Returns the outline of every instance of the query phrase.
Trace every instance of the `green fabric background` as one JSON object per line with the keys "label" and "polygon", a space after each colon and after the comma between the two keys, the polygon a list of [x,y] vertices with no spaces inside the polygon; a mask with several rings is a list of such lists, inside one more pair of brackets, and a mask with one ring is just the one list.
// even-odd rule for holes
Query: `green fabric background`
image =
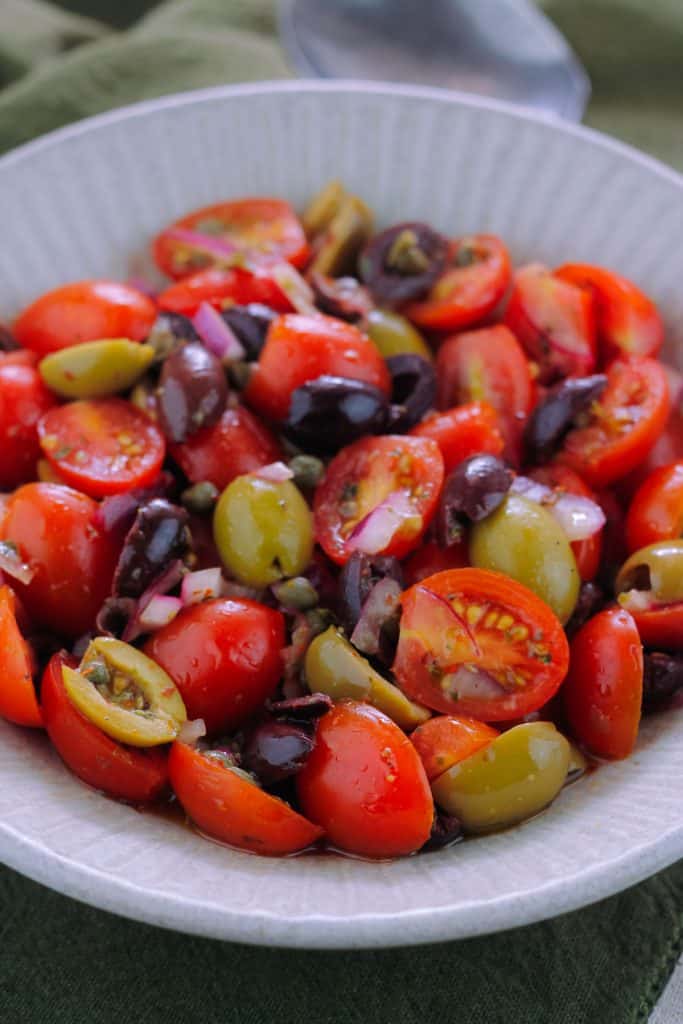
{"label": "green fabric background", "polygon": [[[159,931],[84,907],[0,867],[0,1023],[179,1024],[432,1024],[644,1024],[683,946],[683,867],[682,863],[640,886],[593,907],[549,922],[497,936],[431,947],[363,953],[301,953],[227,945]],[[70,121],[139,99],[223,82],[287,76],[289,72],[275,39],[271,0],[170,0],[156,7],[153,0],[62,0],[61,8],[34,0],[0,0],[0,152]],[[626,139],[683,169],[683,3],[679,0],[544,0],[543,4],[583,58],[595,86],[587,122]]]}

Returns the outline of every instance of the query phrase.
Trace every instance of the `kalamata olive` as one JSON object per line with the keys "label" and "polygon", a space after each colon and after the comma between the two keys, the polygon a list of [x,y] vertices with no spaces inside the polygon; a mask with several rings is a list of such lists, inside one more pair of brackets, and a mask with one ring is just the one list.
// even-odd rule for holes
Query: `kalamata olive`
{"label": "kalamata olive", "polygon": [[146,341],[155,350],[157,362],[163,360],[176,348],[185,342],[196,342],[200,340],[191,320],[181,314],[169,312],[162,312],[158,316]]}
{"label": "kalamata olive", "polygon": [[658,652],[644,653],[643,704],[643,711],[652,711],[664,707],[670,699],[683,689],[683,654],[676,655]]}
{"label": "kalamata olive", "polygon": [[360,277],[370,289],[373,295],[382,305],[396,305],[421,297],[427,293],[447,266],[448,242],[429,226],[419,222],[407,222],[394,225],[372,238],[362,251],[360,258]]}
{"label": "kalamata olive", "polygon": [[19,347],[8,327],[0,323],[0,351],[8,352],[18,349]]}
{"label": "kalamata olive", "polygon": [[182,442],[201,428],[211,426],[219,420],[225,408],[228,395],[227,383],[221,361],[200,343],[189,343],[172,352],[164,362],[161,375],[158,399],[159,423],[166,435],[172,442]]}
{"label": "kalamata olive", "polygon": [[594,582],[583,582],[581,586],[577,602],[571,617],[564,628],[569,639],[594,615],[603,608],[605,601],[605,595],[601,588]]}
{"label": "kalamata olive", "polygon": [[321,693],[314,693],[307,695],[271,703],[269,710],[275,718],[295,723],[304,727],[313,723],[330,709],[333,705],[333,701],[328,695]]}
{"label": "kalamata olive", "polygon": [[241,763],[244,769],[253,773],[266,785],[275,784],[295,774],[302,768],[315,745],[315,740],[307,732],[295,725],[286,722],[270,720],[261,724],[250,734],[242,752]]}
{"label": "kalamata olive", "polygon": [[113,592],[114,596],[137,598],[164,569],[174,560],[183,558],[188,552],[191,541],[188,528],[188,511],[158,497],[139,509],[133,524],[125,539],[114,576]]}
{"label": "kalamata olive", "polygon": [[284,433],[291,441],[307,451],[318,453],[334,452],[367,434],[378,433],[385,429],[388,413],[388,403],[385,395],[378,389],[367,383],[340,377],[324,375],[303,385],[292,392],[289,412],[283,427]]}
{"label": "kalamata olive", "polygon": [[586,377],[566,379],[551,389],[546,396],[535,408],[526,424],[524,435],[524,441],[527,458],[532,462],[545,462],[552,456],[573,424],[577,416],[588,409],[603,391],[607,383],[607,377],[603,373]]}
{"label": "kalamata olive", "polygon": [[309,275],[309,282],[313,290],[316,304],[321,311],[327,314],[352,323],[356,323],[364,318],[373,309],[373,302],[369,291],[355,277],[332,278],[313,270]]}
{"label": "kalamata olive", "polygon": [[402,354],[390,357],[386,361],[392,380],[392,391],[389,418],[389,428],[392,433],[406,432],[420,421],[426,412],[435,406],[437,385],[434,367],[426,358],[412,354]]}
{"label": "kalamata olive", "polygon": [[394,580],[403,588],[404,582],[401,563],[394,556],[376,557],[355,551],[344,566],[339,578],[339,600],[338,613],[341,622],[349,634],[352,633],[360,617],[363,606],[375,585],[381,580],[387,578]]}
{"label": "kalamata olive", "polygon": [[460,819],[437,810],[435,814],[430,837],[422,848],[423,853],[443,849],[455,843],[464,837],[463,827]]}
{"label": "kalamata olive", "polygon": [[451,471],[444,485],[436,517],[437,536],[441,546],[448,547],[461,538],[465,519],[476,523],[491,513],[502,503],[513,481],[514,474],[501,460],[491,454],[480,454],[466,459]]}
{"label": "kalamata olive", "polygon": [[[109,597],[105,601],[96,618],[96,626],[98,633],[106,636],[121,637],[137,611],[137,603],[134,598],[122,597]],[[74,654],[78,653],[75,649]]]}
{"label": "kalamata olive", "polygon": [[277,317],[277,313],[269,307],[259,303],[252,303],[245,305],[236,305],[222,311],[221,315],[226,324],[230,327],[245,350],[247,358],[252,361],[257,360],[263,347],[270,324]]}

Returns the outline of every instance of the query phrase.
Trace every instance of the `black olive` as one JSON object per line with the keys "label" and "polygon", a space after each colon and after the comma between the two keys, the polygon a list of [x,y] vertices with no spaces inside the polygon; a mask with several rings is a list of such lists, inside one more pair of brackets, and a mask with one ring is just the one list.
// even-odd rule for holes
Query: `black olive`
{"label": "black olive", "polygon": [[555,386],[536,407],[527,421],[524,434],[524,444],[528,461],[538,463],[548,461],[560,445],[566,433],[571,429],[576,417],[589,408],[593,401],[597,399],[606,386],[607,378],[604,374],[597,374],[589,377],[568,379]]}
{"label": "black olive", "polygon": [[253,773],[266,785],[275,784],[299,772],[315,746],[315,739],[296,725],[285,722],[268,720],[255,728],[248,738],[242,751],[241,764],[244,769]]}
{"label": "black olive", "polygon": [[334,702],[327,694],[316,693],[308,695],[275,702],[271,704],[269,710],[275,718],[305,726],[310,725],[332,708]]}
{"label": "black olive", "polygon": [[278,314],[269,307],[259,303],[251,303],[243,306],[236,305],[222,311],[221,315],[226,324],[230,327],[245,350],[247,359],[251,361],[257,360],[264,345],[270,324],[277,318]]}
{"label": "black olive", "polygon": [[460,820],[456,817],[437,811],[435,814],[430,837],[421,849],[425,852],[439,850],[451,845],[463,838],[463,829]]}
{"label": "black olive", "polygon": [[14,338],[9,328],[0,323],[0,351],[4,351],[6,352],[15,350],[20,347]]}
{"label": "black olive", "polygon": [[225,408],[228,392],[226,377],[220,360],[200,343],[190,343],[182,346],[171,353],[163,363],[157,402],[160,426],[170,441],[182,442],[202,428],[215,424],[220,418]]}
{"label": "black olive", "polygon": [[283,425],[284,434],[296,445],[308,452],[319,453],[332,453],[365,435],[381,432],[387,423],[388,403],[386,396],[377,388],[364,382],[338,377],[325,375],[306,383],[292,392],[289,413]]}
{"label": "black olive", "polygon": [[352,323],[356,323],[363,319],[370,312],[374,305],[368,290],[355,277],[345,277],[335,278],[329,277],[317,271],[312,271],[309,275],[309,282],[313,290],[316,305],[324,313]]}
{"label": "black olive", "polygon": [[188,554],[190,543],[187,511],[162,498],[153,500],[138,510],[135,520],[125,539],[114,575],[113,596],[138,598],[147,588],[174,560],[181,559]]}
{"label": "black olive", "polygon": [[137,608],[137,603],[134,598],[122,597],[109,597],[105,601],[96,618],[96,627],[99,634],[114,637],[121,637],[130,621],[135,615]]}
{"label": "black olive", "polygon": [[359,263],[361,277],[380,304],[392,306],[422,297],[427,293],[446,268],[448,252],[448,241],[428,225],[418,222],[408,222],[395,225],[372,238],[362,251]]}
{"label": "black olive", "polygon": [[156,353],[155,362],[159,363],[166,358],[176,349],[186,342],[199,342],[200,339],[190,319],[178,313],[166,312],[161,312],[157,318],[145,342],[153,347]]}
{"label": "black olive", "polygon": [[453,469],[445,481],[437,511],[436,524],[437,538],[441,546],[447,547],[461,539],[464,521],[478,522],[495,510],[503,501],[514,479],[514,473],[497,457],[487,454],[479,454],[466,459]]}
{"label": "black olive", "polygon": [[392,380],[392,391],[389,418],[389,428],[392,433],[406,432],[420,421],[426,412],[435,406],[437,385],[436,374],[433,365],[423,357],[413,354],[401,354],[390,357],[386,361]]}
{"label": "black olive", "polygon": [[581,586],[577,603],[571,616],[565,627],[566,634],[570,638],[594,615],[601,610],[605,603],[605,596],[601,588],[593,582],[583,582]]}
{"label": "black olive", "polygon": [[683,654],[671,654],[654,652],[644,654],[643,705],[643,711],[651,711],[663,708],[679,691],[683,690]]}
{"label": "black olive", "polygon": [[341,623],[350,635],[360,618],[362,607],[374,587],[381,579],[388,578],[395,580],[402,589],[404,585],[403,571],[399,561],[392,556],[373,556],[358,552],[354,552],[344,566],[339,578],[339,603],[338,612]]}

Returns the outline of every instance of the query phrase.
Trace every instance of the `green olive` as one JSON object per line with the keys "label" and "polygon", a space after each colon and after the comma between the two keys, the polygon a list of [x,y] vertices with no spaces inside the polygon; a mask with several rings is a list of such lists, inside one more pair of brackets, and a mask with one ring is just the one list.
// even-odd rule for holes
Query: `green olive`
{"label": "green olive", "polygon": [[304,212],[301,219],[307,236],[313,237],[322,233],[329,225],[339,210],[347,194],[341,182],[337,179],[333,179],[324,186],[321,191],[314,196]]}
{"label": "green olive", "polygon": [[305,678],[311,692],[325,693],[334,700],[351,699],[368,702],[385,714],[404,730],[411,730],[428,719],[431,713],[425,708],[409,700],[400,689],[382,677],[352,646],[335,627],[331,627],[314,639],[308,648],[304,663]]}
{"label": "green olive", "polygon": [[321,242],[311,262],[309,269],[330,276],[338,276],[355,271],[358,254],[371,235],[373,228],[373,213],[362,200],[354,196],[347,196],[341,204],[338,211],[324,231]]}
{"label": "green olive", "polygon": [[405,354],[415,354],[432,362],[433,358],[431,350],[421,335],[407,319],[400,315],[383,309],[374,309],[368,314],[366,322],[366,332],[384,358]]}
{"label": "green olive", "polygon": [[486,832],[520,822],[539,812],[553,800],[565,783],[570,759],[569,743],[550,722],[536,722],[519,725],[502,734],[485,747],[457,764],[432,781],[432,791],[436,803],[448,813],[459,818],[466,832]]}
{"label": "green olive", "polygon": [[648,591],[652,603],[661,604],[683,601],[683,538],[656,542],[633,553],[624,564],[618,574],[615,586],[617,594],[633,591]]}
{"label": "green olive", "polygon": [[502,572],[528,587],[551,607],[563,624],[569,619],[578,599],[580,580],[573,552],[564,530],[548,511],[539,504],[517,494],[509,494],[500,506],[490,515],[473,526],[470,537],[469,550],[470,561],[473,566]]}
{"label": "green olive", "polygon": [[131,388],[151,364],[155,356],[154,350],[151,346],[120,338],[94,341],[71,346],[52,353],[43,358],[39,365],[39,370],[48,387],[62,397],[76,399],[96,398],[114,394]]}
{"label": "green olive", "polygon": [[214,511],[213,529],[216,546],[226,569],[241,582],[254,587],[267,586],[282,578],[300,575],[306,568],[311,560],[313,548],[313,528],[311,511],[298,489],[291,481],[275,482],[262,479],[252,473],[236,477],[221,494]]}
{"label": "green olive", "polygon": [[173,741],[187,717],[183,700],[173,681],[159,665],[136,648],[119,640],[99,637],[90,642],[77,672],[66,665],[61,669],[67,696],[85,717],[113,739],[133,746],[148,747]]}

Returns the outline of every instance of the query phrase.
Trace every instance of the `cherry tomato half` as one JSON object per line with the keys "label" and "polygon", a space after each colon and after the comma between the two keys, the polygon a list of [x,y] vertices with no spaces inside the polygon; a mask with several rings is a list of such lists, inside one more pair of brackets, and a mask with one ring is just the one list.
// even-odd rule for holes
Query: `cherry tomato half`
{"label": "cherry tomato half", "polygon": [[410,738],[420,757],[430,782],[458,763],[496,739],[499,734],[497,730],[486,724],[471,718],[446,716],[437,716],[430,719],[413,731]]}
{"label": "cherry tomato half", "polygon": [[[567,466],[555,463],[534,469],[528,474],[534,479],[557,490],[587,498],[596,501],[596,496],[586,485],[579,475]],[[600,531],[585,540],[572,542],[570,546],[574,554],[578,571],[583,581],[592,581],[599,571],[602,553],[602,532]]]}
{"label": "cherry tomato half", "polygon": [[158,477],[165,454],[165,439],[160,430],[148,416],[130,403],[120,398],[75,401],[51,410],[39,421],[38,430],[41,447],[48,460],[67,483],[93,497],[101,497],[148,485]]}
{"label": "cherry tomato half", "polygon": [[15,615],[15,597],[9,587],[2,585],[0,589],[0,716],[16,724],[31,727],[41,727],[42,719],[32,679],[32,661],[30,651],[20,632]]}
{"label": "cherry tomato half", "polygon": [[52,657],[43,675],[41,687],[41,698],[45,726],[51,741],[61,758],[73,773],[84,782],[114,798],[136,804],[151,802],[163,793],[168,783],[167,763],[168,757],[166,750],[151,748],[144,750],[123,745],[106,735],[83,715],[69,700],[62,678],[62,666],[66,664],[74,668],[77,662],[62,652]]}
{"label": "cherry tomato half", "polygon": [[494,235],[472,235],[451,242],[449,257],[449,266],[424,300],[409,304],[402,312],[422,328],[434,330],[456,330],[476,324],[493,311],[503,298],[509,286],[511,275],[509,254],[503,242]]}
{"label": "cherry tomato half", "polygon": [[288,413],[292,392],[305,383],[325,374],[367,382],[389,395],[391,388],[390,376],[384,360],[373,343],[355,326],[327,316],[305,316],[292,314],[282,316],[272,323],[256,369],[246,390],[246,399],[259,413],[273,420],[283,420]]}
{"label": "cherry tomato half", "polygon": [[664,338],[664,326],[656,306],[635,284],[614,272],[596,266],[581,264],[566,264],[554,272],[556,277],[586,290],[593,296],[597,323],[598,341],[604,363],[618,356],[655,356],[661,348]]}
{"label": "cherry tomato half", "polygon": [[528,353],[539,365],[539,378],[544,384],[570,375],[583,376],[592,373],[596,364],[596,331],[593,301],[590,293],[556,277],[539,263],[520,268],[515,275],[513,292],[505,314],[504,321]]}
{"label": "cherry tomato half", "polygon": [[633,497],[626,520],[626,534],[628,550],[634,552],[657,541],[673,539],[683,536],[683,460],[655,470],[644,482]]}
{"label": "cherry tomato half", "polygon": [[642,646],[633,617],[624,609],[610,608],[593,617],[574,637],[571,644],[570,668],[562,693],[567,719],[576,738],[591,752],[602,757],[620,759],[629,756],[635,745],[641,713],[643,678],[643,659]]}
{"label": "cherry tomato half", "polygon": [[250,600],[215,599],[184,609],[172,622],[158,630],[146,643],[144,651],[168,673],[180,691],[190,719],[202,718],[210,735],[235,729],[260,708],[266,699],[273,694],[281,675],[281,651],[285,644],[284,621],[280,612]]}
{"label": "cherry tomato half", "polygon": [[393,555],[399,559],[416,548],[434,513],[443,481],[444,471],[443,459],[436,443],[429,438],[386,435],[365,438],[341,450],[328,466],[326,476],[316,491],[314,501],[314,524],[316,539],[328,556],[339,564],[344,564],[356,549],[372,555]]}
{"label": "cherry tomato half", "polygon": [[110,338],[125,338],[135,341],[143,340],[150,332],[156,317],[156,305],[150,298],[131,286],[119,282],[103,280],[88,280],[65,285],[44,294],[23,311],[12,326],[16,341],[24,347],[32,350],[41,356],[79,343]]}
{"label": "cherry tomato half", "polygon": [[37,369],[27,361],[14,359],[11,353],[9,356],[0,356],[0,488],[9,490],[35,477],[36,463],[40,454],[37,424],[42,415],[55,404],[55,399],[44,383]]}
{"label": "cherry tomato half", "polygon": [[488,403],[476,401],[461,405],[442,413],[431,414],[409,432],[412,436],[431,439],[437,444],[443,457],[446,474],[465,459],[475,454],[484,453],[499,455],[503,451],[504,442],[498,426],[499,421],[496,412]]}
{"label": "cherry tomato half", "polygon": [[267,793],[219,760],[179,742],[175,742],[171,748],[169,767],[171,783],[179,801],[188,815],[204,833],[213,838],[237,848],[268,856],[284,856],[295,853],[310,846],[323,836],[323,830],[296,812],[285,802]]}
{"label": "cherry tomato half", "polygon": [[196,273],[173,284],[163,291],[157,298],[160,309],[190,317],[194,316],[202,302],[206,302],[219,309],[235,304],[244,305],[251,303],[258,303],[268,306],[278,312],[290,312],[293,308],[286,295],[265,269],[246,270],[238,268],[225,270],[211,268]]}
{"label": "cherry tomato half", "polygon": [[372,858],[392,857],[410,854],[424,845],[430,835],[434,811],[429,783],[415,748],[394,722],[370,705],[346,701],[336,705],[320,719],[316,734],[316,745],[296,779],[299,798],[305,815],[322,826],[333,844],[345,851]]}
{"label": "cherry tomato half", "polygon": [[282,458],[282,451],[278,442],[269,429],[243,406],[233,409],[227,409],[215,425],[199,431],[182,444],[171,446],[170,453],[191,482],[211,481],[221,492],[236,477],[253,471]]}
{"label": "cherry tomato half", "polygon": [[560,622],[548,606],[524,586],[499,573],[477,569],[455,569],[427,578],[403,594],[399,640],[393,670],[400,688],[413,699],[439,712],[476,718],[483,721],[505,721],[521,717],[544,705],[560,686],[568,666],[568,644]]}
{"label": "cherry tomato half", "polygon": [[411,586],[430,576],[447,569],[463,568],[469,565],[468,543],[465,537],[461,541],[446,548],[442,548],[436,541],[426,541],[405,560],[403,567],[404,577],[407,586]]}
{"label": "cherry tomato half", "polygon": [[[154,259],[161,270],[171,278],[181,278],[198,270],[230,260],[230,249],[234,248],[235,256],[257,262],[263,260],[284,259],[299,267],[304,265],[309,252],[305,234],[301,224],[288,202],[274,198],[245,198],[211,205],[194,211],[171,224],[158,235],[153,244]],[[227,247],[225,257],[220,251],[221,244]],[[211,242],[217,243],[217,251],[212,251]],[[208,248],[203,248],[202,241],[208,243]]]}
{"label": "cherry tomato half", "polygon": [[669,414],[669,396],[666,375],[659,363],[647,358],[615,361],[607,368],[607,385],[599,400],[592,405],[588,425],[575,428],[566,437],[558,459],[576,470],[588,484],[597,487],[605,487],[634,469],[652,447],[664,428]]}

